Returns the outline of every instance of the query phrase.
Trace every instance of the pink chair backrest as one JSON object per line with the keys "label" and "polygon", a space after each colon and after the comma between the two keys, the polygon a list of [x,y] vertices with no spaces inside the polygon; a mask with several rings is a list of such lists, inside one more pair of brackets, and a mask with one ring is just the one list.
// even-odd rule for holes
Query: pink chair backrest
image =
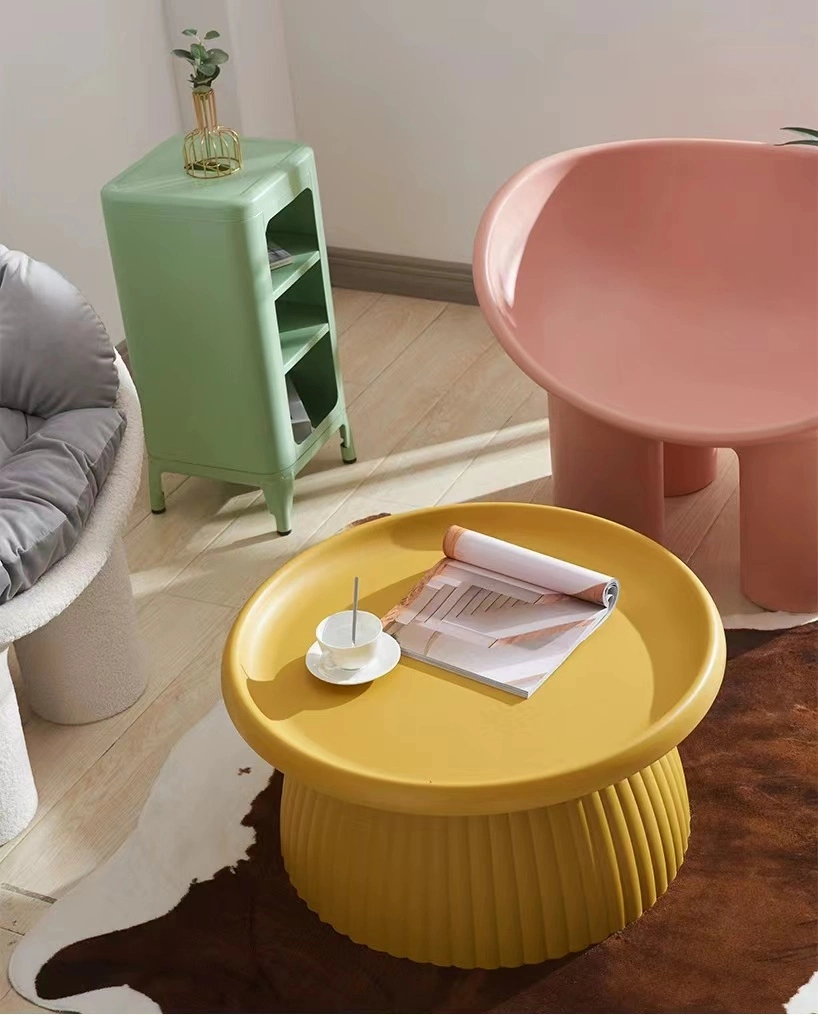
{"label": "pink chair backrest", "polygon": [[[744,408],[738,404],[752,387],[771,387],[781,398],[782,425],[792,428],[791,410],[805,423],[818,417],[818,149],[715,140],[671,139],[622,142],[565,152],[530,165],[507,182],[492,199],[480,223],[474,247],[473,270],[477,297],[490,326],[511,357],[538,383],[580,405],[602,405],[602,418],[610,418],[622,407],[606,406],[610,374],[620,372],[627,406],[633,406],[635,417],[658,414],[647,389],[658,375],[657,360],[670,358],[679,370],[718,380],[725,370],[728,403],[735,394],[735,411],[744,419]],[[777,409],[760,426],[775,430]]]}

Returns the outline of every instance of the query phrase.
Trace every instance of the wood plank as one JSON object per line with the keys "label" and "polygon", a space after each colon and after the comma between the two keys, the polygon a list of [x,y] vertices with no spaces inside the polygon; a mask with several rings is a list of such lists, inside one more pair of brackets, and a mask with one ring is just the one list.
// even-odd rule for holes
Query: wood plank
{"label": "wood plank", "polygon": [[721,448],[718,453],[718,467],[716,479],[706,488],[688,495],[665,499],[665,545],[677,556],[686,562],[691,559],[705,535],[713,525],[737,488],[738,476],[738,461],[734,451]]}
{"label": "wood plank", "polygon": [[0,929],[0,998],[5,999],[12,989],[7,975],[8,965],[10,959],[11,953],[21,939],[20,935],[5,929]]}
{"label": "wood plank", "polygon": [[509,358],[499,346],[493,344],[474,359],[453,387],[444,393],[362,485],[374,496],[408,504],[434,504],[491,442],[498,430],[531,395],[536,386]]}
{"label": "wood plank", "polygon": [[[193,476],[168,498],[166,512],[160,515],[149,515],[125,536],[125,543],[135,596],[138,601],[163,589],[240,514],[261,497],[260,490]],[[269,526],[274,530],[272,519]]]}
{"label": "wood plank", "polygon": [[477,502],[491,502],[514,503],[549,505],[553,505],[552,478],[549,476],[538,479],[528,480],[517,483],[513,483],[498,490],[472,498],[470,499]]}
{"label": "wood plank", "polygon": [[47,899],[17,890],[8,885],[0,884],[0,929],[8,930],[21,935],[27,933],[50,907],[52,900]]}
{"label": "wood plank", "polygon": [[13,1013],[13,1015],[23,1015],[23,1013],[48,1011],[33,1004],[16,993],[13,988],[9,988],[5,996],[0,995],[0,1013]]}
{"label": "wood plank", "polygon": [[337,332],[340,336],[379,299],[380,294],[373,292],[335,288],[333,288],[333,301]]}
{"label": "wood plank", "polygon": [[349,497],[339,509],[330,516],[308,541],[308,545],[315,545],[346,529],[353,524],[371,516],[382,514],[398,514],[425,506],[421,503],[413,504],[398,502],[379,497],[373,497],[366,489],[361,488]]}
{"label": "wood plank", "polygon": [[740,587],[740,540],[739,517],[739,494],[736,488],[715,522],[701,540],[689,562],[691,568],[701,579],[716,602],[723,616],[739,614],[762,614],[767,612],[744,596]]}
{"label": "wood plank", "polygon": [[342,465],[337,447],[323,448],[309,470],[300,476],[295,486],[294,520],[293,533],[280,537],[261,497],[228,527],[174,579],[169,588],[171,593],[199,601],[241,607],[260,584],[291,557],[305,547],[315,532],[338,509],[376,465],[377,461],[360,461],[352,465]]}
{"label": "wood plank", "polygon": [[471,365],[495,341],[477,308],[450,305],[434,320],[430,326],[381,373],[376,384],[369,387],[351,406],[350,412],[359,459],[379,459],[390,453],[443,396],[450,393],[456,400],[456,385]]}
{"label": "wood plank", "polygon": [[510,416],[477,456],[438,498],[437,503],[451,503],[475,500],[517,501],[547,503],[551,500],[530,499],[546,495],[546,487],[540,487],[544,480],[550,480],[550,456],[546,393],[534,386],[527,397]]}
{"label": "wood plank", "polygon": [[163,594],[155,597],[139,610],[139,624],[147,654],[148,686],[144,694],[130,709],[106,720],[79,726],[66,726],[50,723],[35,716],[26,727],[26,741],[39,794],[39,806],[33,822],[23,834],[0,848],[0,881],[48,896],[38,885],[17,881],[8,874],[4,861],[16,850],[22,848],[39,823],[75,784],[104,754],[181,672],[193,660],[206,651],[220,651],[236,611],[225,607],[198,603]]}
{"label": "wood plank", "polygon": [[348,405],[366,389],[445,310],[445,303],[417,300],[394,296],[382,296],[344,332],[339,344],[340,359]]}
{"label": "wood plank", "polygon": [[135,721],[97,762],[25,837],[0,866],[0,876],[6,882],[25,887],[57,899],[110,856],[123,841],[135,824],[145,799],[169,751],[190,726],[202,718],[220,699],[220,662],[223,640],[221,636],[209,644]]}

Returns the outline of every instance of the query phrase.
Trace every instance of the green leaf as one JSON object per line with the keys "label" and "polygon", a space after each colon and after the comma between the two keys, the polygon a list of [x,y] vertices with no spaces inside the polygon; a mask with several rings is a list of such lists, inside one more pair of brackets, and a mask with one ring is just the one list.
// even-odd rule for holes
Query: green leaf
{"label": "green leaf", "polygon": [[818,139],[818,130],[804,127],[781,127],[782,130],[805,134],[817,139]]}
{"label": "green leaf", "polygon": [[229,56],[227,52],[218,48],[213,48],[208,51],[207,56],[208,62],[219,64],[227,62]]}
{"label": "green leaf", "polygon": [[207,58],[207,52],[204,46],[199,43],[192,43],[190,49],[191,54],[197,61],[204,62]]}
{"label": "green leaf", "polygon": [[188,36],[196,36],[198,31],[194,28],[189,28],[183,30],[181,34]]}
{"label": "green leaf", "polygon": [[208,85],[218,77],[220,70],[218,66],[214,65],[207,65],[199,67],[189,80],[195,85]]}
{"label": "green leaf", "polygon": [[192,62],[192,57],[189,51],[184,49],[173,49],[171,54],[180,58],[185,59]]}
{"label": "green leaf", "polygon": [[790,141],[778,144],[777,146],[799,145],[818,146],[818,139],[809,139],[805,138],[803,139]]}
{"label": "green leaf", "polygon": [[193,87],[193,92],[199,94],[203,94],[211,91],[210,84],[200,84]]}
{"label": "green leaf", "polygon": [[204,36],[204,40],[208,40],[220,37],[220,33],[215,30],[208,30]]}

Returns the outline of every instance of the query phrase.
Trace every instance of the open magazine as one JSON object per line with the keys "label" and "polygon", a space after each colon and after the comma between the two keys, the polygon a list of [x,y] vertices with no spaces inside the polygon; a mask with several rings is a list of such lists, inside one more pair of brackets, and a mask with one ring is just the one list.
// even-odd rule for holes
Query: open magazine
{"label": "open magazine", "polygon": [[397,640],[404,654],[527,698],[562,664],[572,651],[606,619],[616,605],[620,587],[614,578],[459,526],[449,527],[443,541],[444,558],[416,584],[410,593],[383,618],[384,630]]}

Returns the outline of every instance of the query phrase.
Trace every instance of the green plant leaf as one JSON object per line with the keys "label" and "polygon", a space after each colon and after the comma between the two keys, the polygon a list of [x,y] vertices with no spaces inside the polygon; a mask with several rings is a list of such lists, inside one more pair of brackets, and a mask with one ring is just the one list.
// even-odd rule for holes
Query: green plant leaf
{"label": "green plant leaf", "polygon": [[193,62],[191,54],[188,50],[180,49],[172,49],[172,55],[176,56],[183,59]]}
{"label": "green plant leaf", "polygon": [[200,84],[193,87],[193,93],[202,94],[206,93],[211,91],[210,85],[206,84]]}
{"label": "green plant leaf", "polygon": [[191,54],[197,61],[204,62],[207,60],[207,52],[205,47],[199,43],[192,43],[190,49]]}
{"label": "green plant leaf", "polygon": [[197,64],[194,70],[194,75],[204,78],[211,78],[216,76],[219,72],[219,68],[217,65],[206,62]]}
{"label": "green plant leaf", "polygon": [[227,62],[229,56],[227,52],[218,48],[213,48],[208,51],[207,56],[208,62],[219,64]]}
{"label": "green plant leaf", "polygon": [[776,146],[800,145],[818,146],[818,139],[811,139],[803,138],[805,139],[796,140],[780,143]]}
{"label": "green plant leaf", "polygon": [[188,36],[196,36],[198,31],[194,28],[183,29],[181,34]]}
{"label": "green plant leaf", "polygon": [[220,33],[215,30],[208,30],[204,36],[204,40],[208,40],[220,37]]}
{"label": "green plant leaf", "polygon": [[805,127],[781,127],[782,130],[805,134],[817,139],[818,139],[818,130]]}

